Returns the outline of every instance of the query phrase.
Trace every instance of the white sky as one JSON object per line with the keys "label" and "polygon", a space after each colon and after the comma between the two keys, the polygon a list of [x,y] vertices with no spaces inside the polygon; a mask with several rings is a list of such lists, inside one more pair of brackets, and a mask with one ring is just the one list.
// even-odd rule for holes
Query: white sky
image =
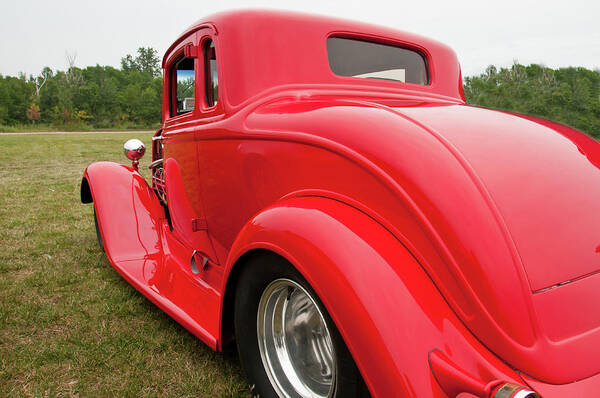
{"label": "white sky", "polygon": [[431,37],[450,45],[457,53],[465,76],[481,73],[489,64],[507,66],[517,59],[521,64],[540,63],[551,67],[570,66],[582,66],[593,69],[600,68],[600,0],[502,0],[493,2],[485,0],[415,0],[411,1],[305,0],[254,1],[230,0],[172,0],[0,0],[0,75],[15,75],[21,72],[37,75],[45,65],[55,69],[66,69],[65,51],[77,55],[76,65],[82,67],[94,64],[119,66],[121,57],[128,53],[134,54],[139,46],[150,46],[157,49],[161,57],[168,46],[184,29],[203,16],[219,11],[240,8],[269,8],[293,10],[335,16],[383,25]]}

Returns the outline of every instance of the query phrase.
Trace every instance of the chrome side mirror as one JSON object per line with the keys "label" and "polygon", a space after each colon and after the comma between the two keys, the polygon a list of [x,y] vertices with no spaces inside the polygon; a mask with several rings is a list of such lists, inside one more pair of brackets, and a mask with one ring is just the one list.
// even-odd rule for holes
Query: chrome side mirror
{"label": "chrome side mirror", "polygon": [[145,146],[141,140],[135,139],[131,139],[126,141],[123,147],[124,153],[126,157],[132,161],[132,167],[136,170],[138,169],[139,159],[141,159],[145,152]]}

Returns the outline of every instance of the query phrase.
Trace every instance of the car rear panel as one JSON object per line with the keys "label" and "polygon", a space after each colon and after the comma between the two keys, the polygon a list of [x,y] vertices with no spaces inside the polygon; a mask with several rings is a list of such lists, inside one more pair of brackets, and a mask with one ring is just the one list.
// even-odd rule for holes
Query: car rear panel
{"label": "car rear panel", "polygon": [[[600,170],[597,165],[598,143],[590,139],[572,139],[583,135],[568,128],[568,134],[522,117],[506,113],[459,105],[455,106],[400,108],[394,109],[442,136],[462,156],[478,177],[489,194],[514,243],[528,282],[537,338],[534,346],[522,348],[520,357],[513,366],[539,379],[559,384],[592,376],[600,370],[597,359],[600,355]],[[498,345],[497,340],[489,347],[501,357],[511,357],[508,346]],[[478,336],[485,342],[489,336]]]}

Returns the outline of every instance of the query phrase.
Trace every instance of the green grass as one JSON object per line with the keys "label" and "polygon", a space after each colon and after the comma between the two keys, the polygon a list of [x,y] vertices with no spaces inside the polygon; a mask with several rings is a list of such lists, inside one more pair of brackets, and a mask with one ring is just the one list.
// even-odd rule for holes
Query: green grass
{"label": "green grass", "polygon": [[[82,205],[79,200],[80,181],[85,165],[98,160],[126,161],[122,155],[122,143],[129,138],[140,138],[149,146],[151,134],[120,134],[0,136],[3,165],[0,169],[0,396],[158,396],[245,397],[249,395],[236,355],[215,353],[156,307],[123,280],[109,264],[96,242],[92,205]],[[141,168],[148,178],[146,157]]]}

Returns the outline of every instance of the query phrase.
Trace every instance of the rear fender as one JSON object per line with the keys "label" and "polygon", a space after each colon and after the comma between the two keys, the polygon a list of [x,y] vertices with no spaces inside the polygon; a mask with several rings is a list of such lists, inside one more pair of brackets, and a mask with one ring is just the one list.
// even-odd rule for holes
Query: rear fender
{"label": "rear fender", "polygon": [[417,396],[446,397],[429,369],[428,353],[436,348],[444,352],[453,363],[460,365],[463,370],[484,382],[500,379],[516,382],[519,376],[496,358],[469,333],[451,310],[423,269],[409,252],[390,232],[364,213],[339,201],[322,197],[297,197],[284,200],[266,209],[254,217],[239,234],[231,250],[226,269],[224,304],[225,311],[232,310],[227,304],[231,299],[235,276],[244,265],[246,257],[265,249],[276,252],[296,267],[316,292],[337,326],[374,397]]}
{"label": "rear fender", "polygon": [[136,171],[130,167],[112,162],[97,162],[88,166],[84,173],[81,188],[81,199],[83,203],[88,203],[93,201],[100,232],[107,256],[112,263],[120,261],[143,258],[148,255],[160,252],[160,246],[159,220],[165,218],[164,211],[156,196],[143,177]]}

